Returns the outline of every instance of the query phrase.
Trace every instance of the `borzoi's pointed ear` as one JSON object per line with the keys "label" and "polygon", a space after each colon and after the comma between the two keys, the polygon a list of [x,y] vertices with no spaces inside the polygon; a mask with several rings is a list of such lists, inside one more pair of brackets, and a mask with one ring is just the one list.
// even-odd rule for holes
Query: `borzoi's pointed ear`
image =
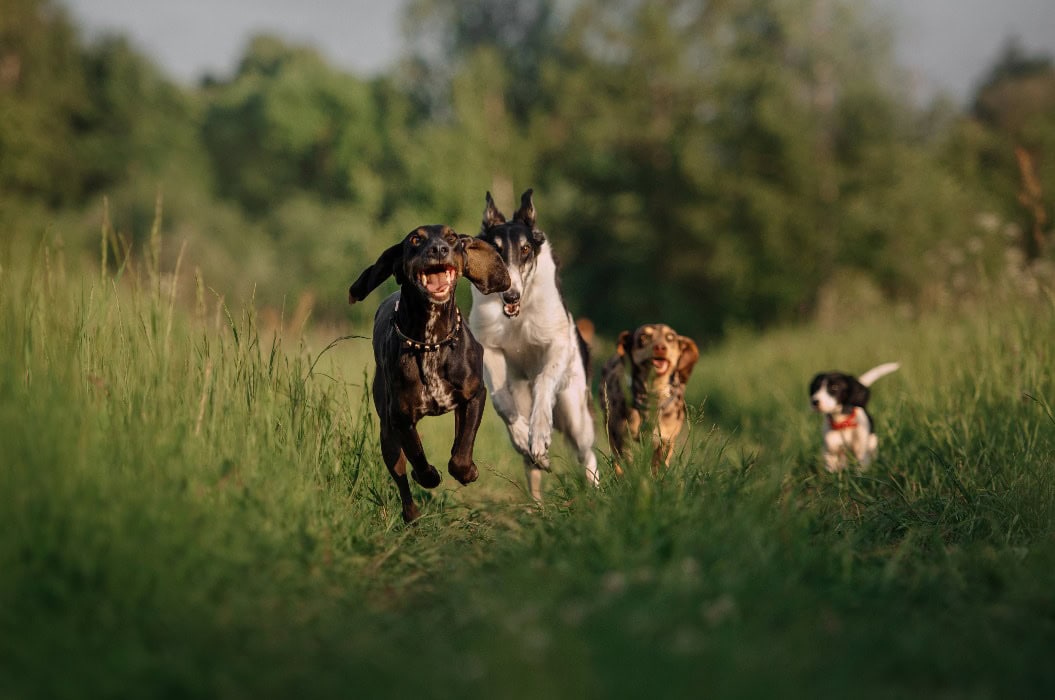
{"label": "borzoi's pointed ear", "polygon": [[489,294],[507,290],[511,283],[510,276],[505,264],[496,249],[485,241],[467,236],[460,236],[455,248],[461,253],[462,263],[460,273],[484,294]]}
{"label": "borzoi's pointed ear", "polygon": [[847,393],[847,398],[846,403],[853,406],[865,407],[870,397],[870,389],[855,378],[850,378]]}
{"label": "borzoi's pointed ear", "polygon": [[513,216],[513,219],[520,221],[530,228],[534,230],[537,216],[535,208],[532,201],[533,189],[528,189],[522,194],[520,207]]}
{"label": "borzoi's pointed ear", "polygon": [[349,303],[353,304],[364,299],[390,276],[395,275],[397,281],[401,286],[405,280],[405,276],[403,272],[403,241],[385,250],[374,264],[364,270],[359,277],[349,288]]}
{"label": "borzoi's pointed ear", "polygon": [[481,233],[492,227],[502,224],[506,222],[504,215],[496,208],[494,201],[490,192],[488,191],[485,198],[485,208],[483,214]]}
{"label": "borzoi's pointed ear", "polygon": [[687,384],[688,380],[699,357],[699,351],[695,342],[691,339],[685,336],[678,336],[678,340],[680,352],[678,363],[675,369],[676,374],[681,384]]}

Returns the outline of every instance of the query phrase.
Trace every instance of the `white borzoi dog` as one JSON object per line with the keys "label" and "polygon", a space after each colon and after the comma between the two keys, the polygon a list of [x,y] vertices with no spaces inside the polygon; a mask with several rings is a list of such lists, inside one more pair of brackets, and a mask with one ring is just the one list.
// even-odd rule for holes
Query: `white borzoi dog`
{"label": "white borzoi dog", "polygon": [[549,470],[549,451],[554,426],[565,436],[574,447],[592,485],[598,484],[597,459],[593,452],[595,433],[589,398],[588,351],[561,296],[557,282],[557,266],[545,235],[536,225],[536,214],[530,188],[522,195],[520,207],[508,223],[488,192],[479,238],[496,247],[510,272],[511,286],[501,294],[484,295],[474,288],[469,326],[484,349],[484,377],[494,405],[506,425],[514,447],[525,458],[525,471],[531,497],[537,502],[541,501],[542,470]]}
{"label": "white borzoi dog", "polygon": [[878,379],[899,369],[900,363],[885,363],[871,369],[858,378],[845,373],[832,371],[817,374],[810,383],[809,394],[813,410],[824,415],[823,440],[822,454],[827,472],[837,472],[846,469],[851,454],[862,470],[869,467],[877,455],[878,441],[872,417],[866,408],[870,395],[870,386]]}

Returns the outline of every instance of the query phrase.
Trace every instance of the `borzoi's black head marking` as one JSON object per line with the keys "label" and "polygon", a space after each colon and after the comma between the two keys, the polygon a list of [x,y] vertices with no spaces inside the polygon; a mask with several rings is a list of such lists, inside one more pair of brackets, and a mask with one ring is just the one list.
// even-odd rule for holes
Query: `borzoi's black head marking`
{"label": "borzoi's black head marking", "polygon": [[510,221],[498,210],[490,193],[486,194],[481,230],[478,237],[496,248],[510,273],[511,285],[503,294],[504,312],[510,318],[516,317],[519,313],[524,293],[537,267],[539,255],[546,240],[544,233],[536,227],[537,213],[532,200],[533,189],[529,189],[522,194],[520,206]]}

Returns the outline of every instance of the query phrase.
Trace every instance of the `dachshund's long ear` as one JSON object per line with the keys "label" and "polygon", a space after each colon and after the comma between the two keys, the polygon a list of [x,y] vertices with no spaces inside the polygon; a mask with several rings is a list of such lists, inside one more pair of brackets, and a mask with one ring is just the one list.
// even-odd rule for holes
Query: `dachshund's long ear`
{"label": "dachshund's long ear", "polygon": [[483,214],[481,233],[494,226],[506,223],[505,217],[496,207],[490,192],[488,191],[485,198],[485,208]]}
{"label": "dachshund's long ear", "polygon": [[533,230],[535,227],[537,215],[532,199],[533,189],[528,189],[522,194],[520,207],[512,218],[520,221]]}
{"label": "dachshund's long ear", "polygon": [[695,365],[699,358],[699,351],[695,342],[691,339],[685,336],[678,336],[678,340],[680,351],[678,363],[675,369],[675,372],[681,384],[687,384]]}
{"label": "dachshund's long ear", "polygon": [[622,331],[617,339],[615,352],[620,358],[629,358],[631,352],[632,334],[630,331]]}
{"label": "dachshund's long ear", "polygon": [[460,236],[455,249],[461,252],[462,262],[460,273],[465,277],[485,295],[507,290],[511,283],[509,272],[501,257],[495,248],[486,241],[467,236]]}
{"label": "dachshund's long ear", "polygon": [[854,406],[865,407],[869,400],[870,396],[870,389],[855,378],[850,378],[847,393],[847,398],[846,403]]}
{"label": "dachshund's long ear", "polygon": [[405,280],[402,267],[402,254],[403,243],[400,242],[385,250],[374,264],[364,270],[359,277],[349,288],[349,303],[353,304],[366,298],[370,293],[390,276],[395,275],[397,282],[402,285]]}

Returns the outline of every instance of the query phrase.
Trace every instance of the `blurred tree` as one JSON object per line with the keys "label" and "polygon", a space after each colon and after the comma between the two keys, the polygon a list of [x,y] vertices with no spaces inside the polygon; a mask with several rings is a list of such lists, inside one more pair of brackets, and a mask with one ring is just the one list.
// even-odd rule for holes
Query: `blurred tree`
{"label": "blurred tree", "polygon": [[84,165],[77,151],[77,126],[88,104],[76,33],[63,11],[52,0],[5,0],[0,16],[0,172],[0,191],[37,200],[50,205],[68,204],[82,195],[85,188]]}
{"label": "blurred tree", "polygon": [[291,47],[275,37],[259,36],[252,40],[233,81],[211,85],[202,133],[212,159],[219,194],[237,200],[251,215],[261,216],[281,204],[284,199],[300,192],[309,192],[325,199],[350,200],[376,216],[383,206],[383,184],[372,167],[383,155],[377,137],[379,121],[375,99],[369,84],[327,66],[313,49]]}
{"label": "blurred tree", "polygon": [[1004,204],[1004,214],[1022,225],[1021,245],[1028,261],[1042,256],[1050,234],[1052,191],[1055,186],[1055,67],[1050,57],[1028,55],[1017,41],[1010,40],[979,87],[973,100],[972,115],[986,130],[988,138],[981,139],[975,152],[982,166],[976,172],[987,171],[983,176],[984,183],[999,194]]}
{"label": "blurred tree", "polygon": [[420,109],[435,116],[445,116],[456,74],[467,64],[479,49],[491,49],[506,76],[504,94],[509,112],[520,126],[524,126],[533,110],[546,107],[546,93],[539,88],[540,68],[554,58],[559,32],[554,0],[411,0],[406,12],[404,28],[413,50],[406,67],[412,92],[417,96]]}
{"label": "blurred tree", "polygon": [[[570,258],[582,262],[567,270],[568,287],[605,331],[662,317],[700,337],[720,333],[727,323],[758,325],[793,319],[813,309],[819,292],[838,268],[875,273],[889,292],[917,273],[908,260],[881,272],[888,247],[903,237],[896,223],[883,218],[865,219],[853,212],[883,210],[882,200],[893,196],[906,167],[919,167],[911,158],[910,110],[899,94],[885,36],[859,19],[855,4],[836,0],[727,0],[705,3],[672,0],[611,3],[589,0],[576,6],[558,52],[563,61],[545,67],[543,88],[554,108],[537,118],[532,133],[539,136],[541,170],[550,188],[559,192],[564,213],[558,230],[575,241]],[[945,221],[922,237],[920,246],[961,222]]]}

